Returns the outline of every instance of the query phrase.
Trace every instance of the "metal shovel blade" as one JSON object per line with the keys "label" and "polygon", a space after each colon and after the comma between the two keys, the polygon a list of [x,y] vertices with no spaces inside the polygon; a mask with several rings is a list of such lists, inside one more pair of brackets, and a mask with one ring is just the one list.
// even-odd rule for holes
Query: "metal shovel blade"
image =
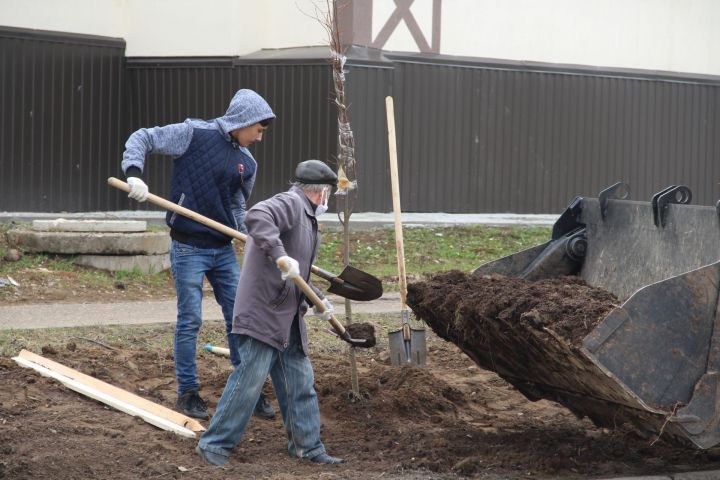
{"label": "metal shovel blade", "polygon": [[389,333],[389,344],[391,364],[395,366],[410,365],[420,367],[426,366],[426,349],[425,330],[410,328],[408,324],[404,324],[403,329]]}
{"label": "metal shovel blade", "polygon": [[328,291],[351,300],[362,301],[367,301],[377,299],[382,295],[383,291],[382,285],[379,279],[363,271],[349,265],[337,276],[316,267],[312,271],[330,282],[330,287]]}

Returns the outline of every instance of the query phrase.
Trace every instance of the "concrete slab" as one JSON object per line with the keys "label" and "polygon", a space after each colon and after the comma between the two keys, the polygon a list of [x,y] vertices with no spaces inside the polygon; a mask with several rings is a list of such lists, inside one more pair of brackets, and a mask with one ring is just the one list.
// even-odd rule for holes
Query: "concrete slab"
{"label": "concrete slab", "polygon": [[75,258],[74,263],[79,265],[103,270],[114,271],[132,271],[137,270],[143,273],[150,274],[156,273],[170,269],[170,258],[169,254],[162,254],[160,255],[125,255],[121,256],[115,255],[81,255]]}
{"label": "concrete slab", "polygon": [[7,232],[8,241],[11,246],[20,247],[26,251],[40,253],[71,254],[139,255],[146,255],[163,254],[169,252],[170,242],[169,232],[115,233],[71,232],[39,232],[31,230],[14,229]]}
{"label": "concrete slab", "polygon": [[34,220],[32,223],[32,229],[36,231],[75,232],[143,232],[147,230],[147,222],[134,220],[85,220],[60,218],[53,220]]}

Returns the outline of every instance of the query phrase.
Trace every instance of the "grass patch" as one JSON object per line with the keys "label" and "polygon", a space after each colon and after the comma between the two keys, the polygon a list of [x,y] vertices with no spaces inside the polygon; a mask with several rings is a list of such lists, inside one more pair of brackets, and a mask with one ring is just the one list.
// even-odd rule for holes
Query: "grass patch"
{"label": "grass patch", "polygon": [[[405,228],[403,232],[406,271],[410,278],[418,278],[427,274],[454,269],[470,271],[482,264],[489,261],[547,241],[551,231],[549,227],[509,227],[463,226],[462,227],[412,228]],[[386,228],[364,231],[351,231],[351,242],[350,263],[355,267],[382,278],[392,284],[397,282],[397,259],[394,230]],[[328,229],[323,232],[323,244],[319,253],[317,263],[319,267],[339,273],[342,262],[342,231],[338,229]]]}
{"label": "grass patch", "polygon": [[40,269],[42,268],[53,271],[73,271],[77,268],[73,262],[74,256],[49,255],[43,254],[24,254],[20,259],[14,262],[0,262],[0,276],[11,275],[30,269]]}

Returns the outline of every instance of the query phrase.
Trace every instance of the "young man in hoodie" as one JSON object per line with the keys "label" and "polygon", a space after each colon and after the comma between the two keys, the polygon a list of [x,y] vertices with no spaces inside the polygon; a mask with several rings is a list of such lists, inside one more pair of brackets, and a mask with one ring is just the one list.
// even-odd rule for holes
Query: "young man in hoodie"
{"label": "young man in hoodie", "polygon": [[[276,393],[288,439],[289,455],[322,464],[340,464],[345,460],[328,455],[320,437],[320,415],[312,367],[308,357],[308,342],[304,315],[307,309],[305,295],[292,279],[300,276],[309,282],[310,270],[320,245],[317,217],[326,211],[332,187],[337,185],[337,176],[326,164],[318,160],[307,160],[296,167],[294,185],[288,190],[256,204],[248,213],[246,224],[249,232],[235,304],[231,346],[241,360],[230,375],[211,422],[199,441],[195,451],[208,463],[218,466],[226,465],[231,451],[241,440],[266,377],[270,374]],[[329,320],[333,308],[320,290],[308,283],[323,301],[326,310],[318,315],[324,320]]]}
{"label": "young man in hoodie", "polygon": [[[130,187],[129,197],[141,202],[147,200],[148,186],[141,178],[147,153],[155,153],[174,156],[171,179],[171,201],[246,234],[245,220],[246,208],[256,177],[257,163],[247,147],[262,140],[264,132],[275,115],[266,101],[253,90],[241,89],[234,95],[224,116],[209,121],[188,119],[181,123],[137,130],[128,138],[121,165]],[[199,394],[200,384],[196,369],[196,349],[198,332],[202,322],[201,312],[203,278],[207,277],[225,319],[226,333],[231,342],[232,314],[240,270],[230,237],[185,217],[168,212],[166,219],[172,241],[170,256],[177,297],[177,320],[174,339],[174,356],[178,396],[176,408],[190,417],[208,419],[207,406]],[[274,418],[274,411],[262,395],[253,410],[258,417]],[[231,361],[235,367],[239,362],[230,343]]]}

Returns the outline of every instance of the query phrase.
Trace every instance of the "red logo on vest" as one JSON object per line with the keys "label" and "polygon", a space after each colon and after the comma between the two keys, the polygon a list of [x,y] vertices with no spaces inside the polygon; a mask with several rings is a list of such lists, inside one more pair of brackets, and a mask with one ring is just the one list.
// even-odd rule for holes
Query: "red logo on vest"
{"label": "red logo on vest", "polygon": [[244,173],[244,165],[241,163],[240,162],[237,166],[237,170],[240,175],[243,175]]}

